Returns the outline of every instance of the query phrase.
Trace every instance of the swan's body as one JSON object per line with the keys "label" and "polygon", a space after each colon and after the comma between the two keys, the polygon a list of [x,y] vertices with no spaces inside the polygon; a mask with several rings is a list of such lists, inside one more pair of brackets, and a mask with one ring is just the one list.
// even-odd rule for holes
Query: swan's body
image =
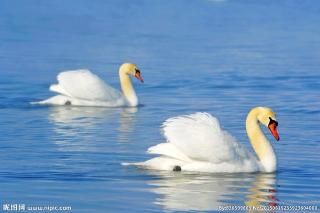
{"label": "swan's body", "polygon": [[87,70],[80,70],[66,71],[62,72],[57,76],[58,84],[54,84],[50,86],[50,90],[59,94],[46,100],[38,102],[38,104],[55,105],[64,105],[87,106],[101,106],[108,107],[131,106],[138,106],[138,99],[135,92],[129,75],[136,76],[139,80],[143,81],[140,75],[140,72],[134,64],[124,63],[119,70],[119,75],[122,93],[108,85],[96,75]]}
{"label": "swan's body", "polygon": [[159,144],[148,149],[149,153],[161,155],[142,163],[132,163],[135,165],[150,169],[165,170],[177,170],[196,172],[210,172],[217,173],[224,172],[228,173],[239,172],[254,172],[259,171],[268,172],[272,172],[276,170],[276,158],[271,145],[263,134],[258,123],[260,122],[268,126],[269,117],[273,121],[272,128],[276,122],[274,114],[269,108],[257,107],[250,111],[247,118],[246,125],[249,138],[258,157],[258,159],[240,144],[227,132],[222,129],[217,119],[209,114],[205,113],[197,113],[186,116],[181,116],[168,119],[163,124],[163,133],[168,142]]}

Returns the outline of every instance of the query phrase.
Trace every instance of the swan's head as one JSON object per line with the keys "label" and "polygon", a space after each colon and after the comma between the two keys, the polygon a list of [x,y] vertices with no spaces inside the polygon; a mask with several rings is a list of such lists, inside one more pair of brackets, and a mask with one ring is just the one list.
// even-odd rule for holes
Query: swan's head
{"label": "swan's head", "polygon": [[275,113],[269,108],[265,107],[258,107],[258,111],[259,111],[257,118],[258,118],[259,122],[266,126],[270,131],[271,133],[278,142],[280,139],[277,129],[278,123],[276,119]]}
{"label": "swan's head", "polygon": [[144,81],[142,77],[141,78],[141,73],[140,71],[135,64],[129,63],[125,63],[123,64],[122,64],[120,68],[120,72],[123,72],[127,74],[131,75],[135,77],[140,81],[143,83]]}

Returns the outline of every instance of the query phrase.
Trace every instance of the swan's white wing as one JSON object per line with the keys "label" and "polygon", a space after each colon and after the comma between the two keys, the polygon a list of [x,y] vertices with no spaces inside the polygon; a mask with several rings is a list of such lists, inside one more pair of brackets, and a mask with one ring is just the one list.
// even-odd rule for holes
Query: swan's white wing
{"label": "swan's white wing", "polygon": [[175,157],[176,159],[185,160],[180,157],[182,153],[189,158],[195,161],[202,161],[216,164],[229,162],[232,163],[241,163],[243,161],[247,160],[251,157],[244,147],[237,143],[235,139],[227,132],[221,129],[220,125],[217,119],[209,114],[205,113],[197,113],[186,116],[181,116],[170,118],[163,123],[163,133],[168,143],[173,144],[175,148],[179,150],[176,156],[170,151],[170,156],[163,152],[163,148],[158,150],[154,147],[152,153],[155,153],[171,157]]}
{"label": "swan's white wing", "polygon": [[108,85],[96,75],[92,73],[88,70],[82,69],[84,70],[65,71],[60,73],[57,77],[59,83],[50,87],[50,90],[71,97],[78,99],[87,100],[94,101],[92,100],[103,101],[111,101],[123,98],[122,97],[122,94],[115,89]]}

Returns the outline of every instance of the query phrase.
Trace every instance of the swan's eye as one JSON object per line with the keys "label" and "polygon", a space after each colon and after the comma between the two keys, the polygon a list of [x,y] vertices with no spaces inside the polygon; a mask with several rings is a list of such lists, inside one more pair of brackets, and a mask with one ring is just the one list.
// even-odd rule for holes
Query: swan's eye
{"label": "swan's eye", "polygon": [[269,120],[270,120],[268,125],[275,123],[276,126],[278,126],[278,122],[274,120],[270,117],[269,116]]}
{"label": "swan's eye", "polygon": [[141,76],[140,70],[136,68],[135,69],[135,75],[134,76],[143,83],[144,82],[142,77]]}

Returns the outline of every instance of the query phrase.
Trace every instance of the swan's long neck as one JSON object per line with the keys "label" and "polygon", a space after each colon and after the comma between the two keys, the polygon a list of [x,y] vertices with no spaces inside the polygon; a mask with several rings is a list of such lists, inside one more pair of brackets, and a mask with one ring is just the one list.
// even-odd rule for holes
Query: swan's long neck
{"label": "swan's long neck", "polygon": [[138,99],[137,97],[134,89],[130,78],[126,71],[122,69],[120,69],[119,72],[120,82],[122,91],[125,98],[130,106],[137,106],[138,104]]}
{"label": "swan's long neck", "polygon": [[257,155],[261,163],[264,168],[265,172],[272,172],[276,170],[277,160],[276,161],[276,156],[272,147],[270,143],[265,136],[262,131],[259,124],[258,119],[257,117],[259,113],[259,108],[254,108],[256,109],[251,110],[247,117],[246,122],[246,126],[247,134],[251,143],[251,144]]}

